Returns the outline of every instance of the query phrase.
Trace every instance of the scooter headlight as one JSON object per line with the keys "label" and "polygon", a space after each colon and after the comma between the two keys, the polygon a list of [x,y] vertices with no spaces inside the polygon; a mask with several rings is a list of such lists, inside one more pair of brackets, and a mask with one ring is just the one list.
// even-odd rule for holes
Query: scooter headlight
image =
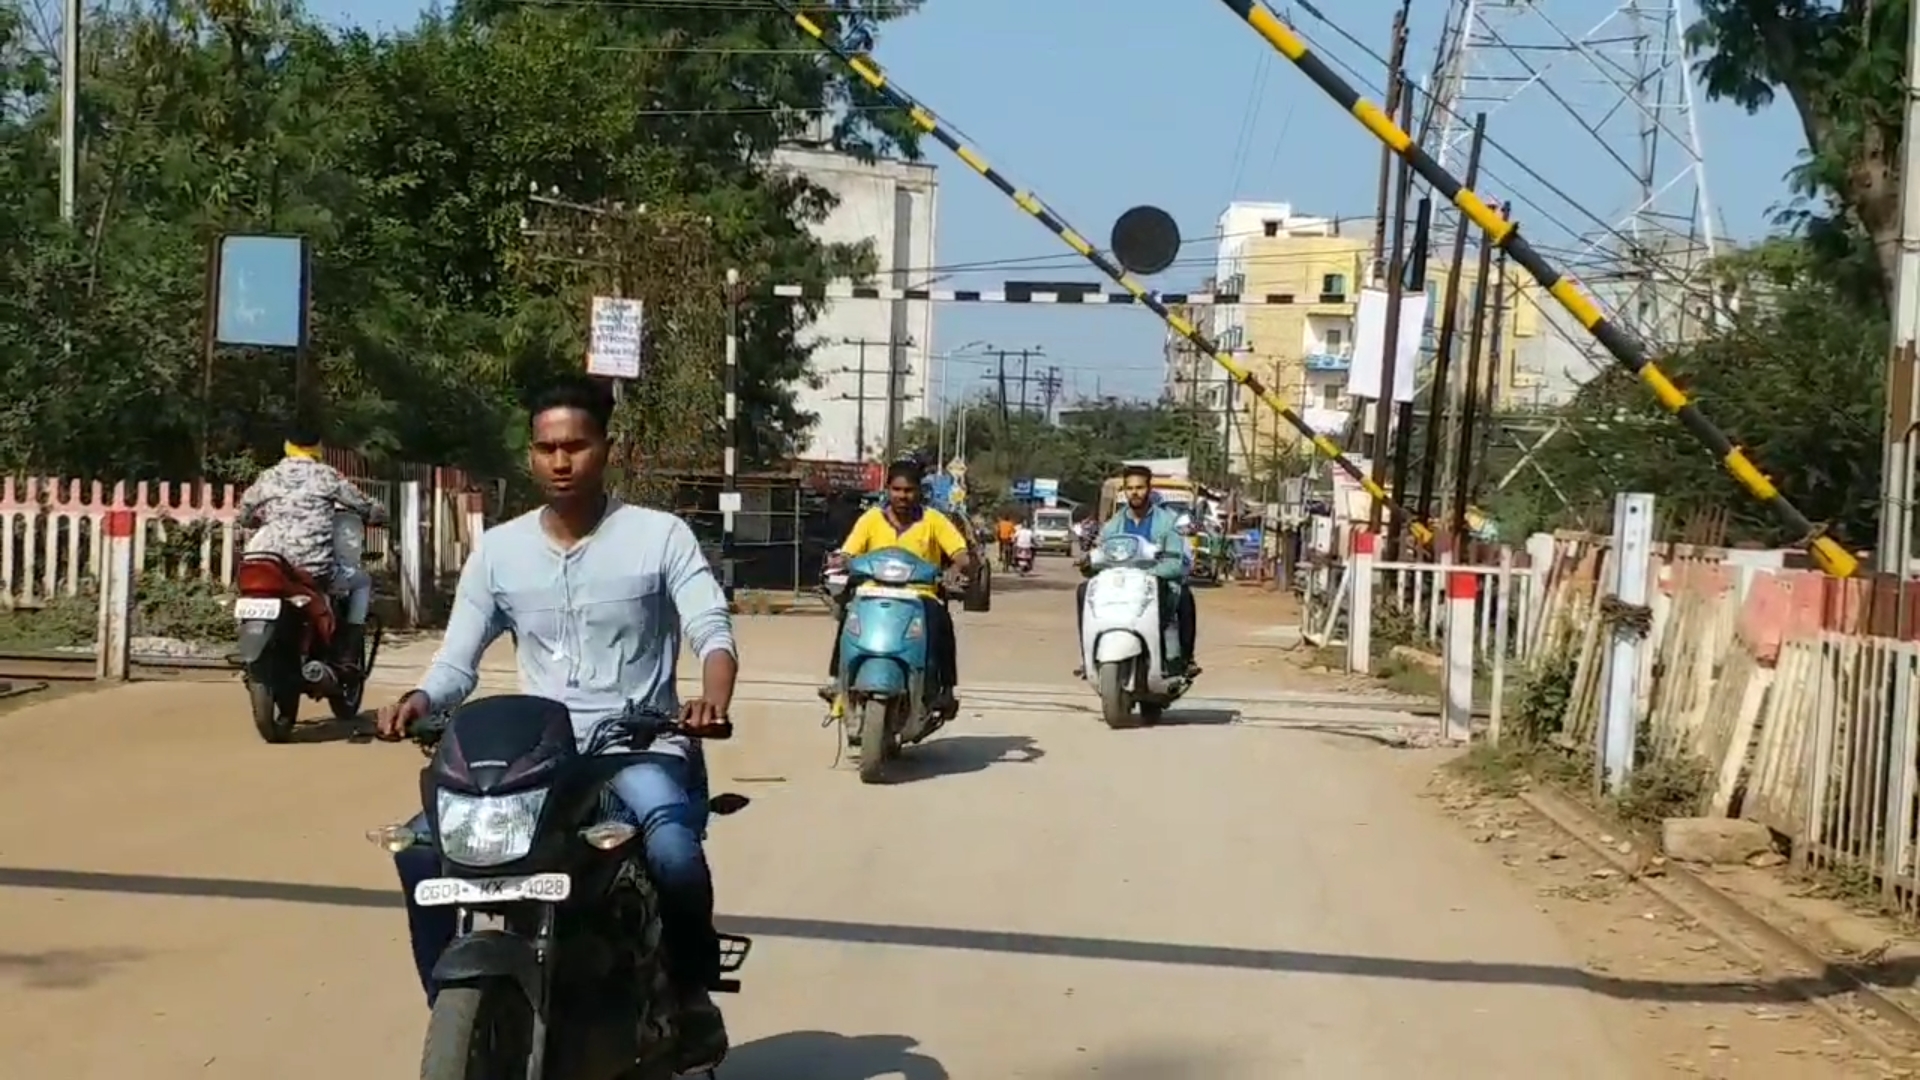
{"label": "scooter headlight", "polygon": [[531,850],[536,829],[548,792],[545,787],[506,795],[472,796],[444,790],[437,791],[436,800],[439,847],[446,858],[458,865],[481,868],[501,865],[525,857]]}
{"label": "scooter headlight", "polygon": [[894,559],[878,561],[873,570],[873,578],[884,583],[897,585],[908,581],[913,575],[913,567],[905,561]]}

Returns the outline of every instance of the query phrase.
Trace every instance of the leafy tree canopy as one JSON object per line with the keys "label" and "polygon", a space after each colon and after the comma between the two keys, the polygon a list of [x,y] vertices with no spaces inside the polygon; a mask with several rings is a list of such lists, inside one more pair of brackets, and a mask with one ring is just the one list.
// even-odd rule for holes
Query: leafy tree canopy
{"label": "leafy tree canopy", "polygon": [[[721,268],[803,282],[868,271],[869,250],[814,241],[807,228],[832,208],[829,193],[768,163],[775,146],[825,127],[832,142],[859,154],[916,154],[907,129],[825,59],[798,48],[778,12],[727,5],[590,6],[465,3],[392,37],[325,29],[290,0],[141,0],[98,7],[84,27],[78,210],[70,224],[59,220],[54,72],[30,33],[25,0],[0,0],[0,423],[0,470],[149,478],[244,472],[250,452],[276,446],[293,407],[291,358],[253,350],[216,350],[207,394],[203,314],[209,246],[220,232],[301,233],[313,242],[312,360],[324,390],[331,438],[379,457],[459,463],[492,473],[513,467],[520,424],[513,408],[530,384],[581,362],[588,296],[613,288],[698,293],[719,303]],[[791,387],[807,377],[807,353],[797,339],[811,311],[755,313],[743,328],[742,401],[746,453],[763,460],[787,455],[813,419],[796,410]],[[666,369],[707,361],[720,350],[718,322],[669,335],[648,362]],[[595,224],[610,206],[680,225],[608,232]],[[891,2],[835,16],[868,32],[910,8]],[[651,261],[657,271],[638,279],[624,269]]]}

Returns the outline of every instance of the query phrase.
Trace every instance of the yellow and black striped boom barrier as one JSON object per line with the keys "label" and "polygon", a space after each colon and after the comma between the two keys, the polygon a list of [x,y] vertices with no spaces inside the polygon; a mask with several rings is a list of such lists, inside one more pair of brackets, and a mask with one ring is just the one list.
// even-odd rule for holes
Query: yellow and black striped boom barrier
{"label": "yellow and black striped boom barrier", "polygon": [[1565,275],[1545,260],[1520,234],[1519,229],[1432,158],[1378,106],[1364,98],[1309,49],[1305,40],[1258,0],[1222,0],[1228,8],[1408,165],[1485,233],[1573,316],[1619,363],[1639,378],[1670,413],[1722,463],[1735,480],[1799,537],[1815,564],[1832,577],[1847,578],[1859,573],[1859,561],[1789,501],[1738,445],[1710,421],[1650,357],[1644,344],[1614,322]]}
{"label": "yellow and black striped boom barrier", "polygon": [[932,111],[889,82],[884,72],[867,57],[845,50],[822,25],[783,0],[772,0],[801,30],[855,73],[864,83],[906,114],[916,126],[947,148],[1013,202],[1165,322],[1167,326],[1220,366],[1228,375],[1312,443],[1315,449],[1360,485],[1365,492],[1406,524],[1415,540],[1424,546],[1433,540],[1433,530],[1388,494],[1386,490],[1343,454],[1331,439],[1316,432],[1278,393],[1220,349],[1189,320],[1174,312],[1123,268],[1103,254],[1030,192],[1015,187],[979,154],[942,125]]}

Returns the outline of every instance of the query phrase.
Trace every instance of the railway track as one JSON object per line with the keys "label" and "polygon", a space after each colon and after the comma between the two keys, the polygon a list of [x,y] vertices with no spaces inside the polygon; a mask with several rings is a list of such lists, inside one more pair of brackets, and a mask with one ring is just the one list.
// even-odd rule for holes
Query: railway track
{"label": "railway track", "polygon": [[[0,652],[0,682],[46,682],[61,683],[94,681],[96,660],[92,655],[42,652]],[[224,681],[236,677],[237,669],[226,658],[183,657],[135,654],[130,660],[130,675],[133,679],[147,681]]]}

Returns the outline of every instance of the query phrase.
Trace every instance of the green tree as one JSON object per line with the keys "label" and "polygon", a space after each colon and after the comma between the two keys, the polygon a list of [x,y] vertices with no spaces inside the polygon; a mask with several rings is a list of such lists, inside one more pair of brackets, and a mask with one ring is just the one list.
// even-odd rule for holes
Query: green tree
{"label": "green tree", "polygon": [[[288,0],[136,0],[96,12],[89,21],[81,121],[81,207],[71,227],[57,219],[54,97],[45,60],[24,45],[20,0],[0,0],[0,380],[0,467],[96,476],[187,476],[200,469],[203,432],[213,471],[243,472],[250,454],[277,446],[293,383],[288,357],[231,349],[214,356],[210,396],[203,390],[202,295],[209,243],[221,231],[301,233],[314,242],[313,360],[327,392],[333,436],[375,454],[504,470],[517,458],[515,404],[528,386],[583,356],[587,299],[604,282],[553,257],[559,248],[524,232],[535,190],[586,207],[642,208],[700,225],[709,281],[683,283],[717,305],[724,265],[755,276],[814,281],[868,271],[870,252],[815,242],[808,230],[832,205],[827,192],[769,166],[772,147],[819,121],[856,153],[915,152],[899,117],[863,108],[872,95],[802,49],[773,15],[686,4],[608,8],[469,4],[391,37],[326,31]],[[802,331],[814,312],[787,305],[747,311],[741,388],[749,456],[783,456],[811,421],[794,409],[791,385],[807,376]],[[668,319],[661,332],[680,353],[718,355],[719,323]],[[834,18],[870,27],[883,17],[854,10]]]}
{"label": "green tree", "polygon": [[[1878,503],[1886,321],[1862,317],[1824,288],[1809,286],[1778,292],[1728,331],[1663,358],[1663,364],[1710,416],[1747,439],[1746,448],[1814,520],[1830,522],[1841,537],[1857,545],[1873,535]],[[1611,371],[1584,388],[1565,418],[1569,430],[1550,442],[1538,459],[1573,505],[1527,525],[1578,524],[1603,527],[1611,518],[1611,496],[1616,491],[1652,491],[1660,497],[1666,516],[1677,523],[1713,510],[1729,512],[1729,539],[1791,545],[1804,538],[1783,534],[1767,509],[1748,499],[1731,498],[1723,469],[1626,374]],[[1514,523],[1560,504],[1538,475],[1528,471],[1494,501],[1495,515]]]}
{"label": "green tree", "polygon": [[1797,116],[1808,151],[1789,179],[1801,202],[1786,212],[1785,220],[1804,231],[1813,252],[1851,300],[1886,297],[1890,286],[1900,224],[1900,198],[1896,176],[1902,137],[1909,0],[1702,0],[1700,19],[1688,30],[1688,41],[1709,98],[1732,101],[1754,112],[1783,98]]}

